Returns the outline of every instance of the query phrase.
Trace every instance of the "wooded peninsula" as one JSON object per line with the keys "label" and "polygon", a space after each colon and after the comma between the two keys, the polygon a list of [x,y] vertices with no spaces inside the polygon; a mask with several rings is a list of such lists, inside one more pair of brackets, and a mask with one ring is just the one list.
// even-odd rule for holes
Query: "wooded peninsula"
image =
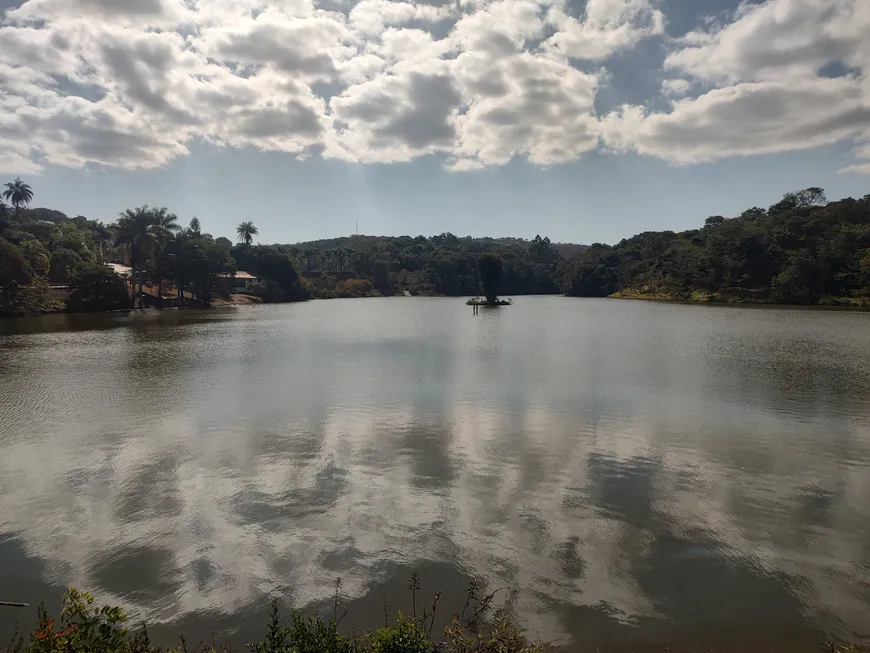
{"label": "wooded peninsula", "polygon": [[29,208],[35,195],[29,185],[17,179],[5,184],[0,203],[0,316],[23,316],[55,311],[96,311],[169,306],[209,306],[213,303],[243,301],[281,302],[323,298],[417,295],[467,296],[481,293],[480,263],[483,258],[501,261],[500,295],[557,294],[578,297],[617,297],[690,301],[870,306],[870,195],[828,202],[822,189],[812,188],[790,193],[768,208],[753,207],[735,217],[709,216],[699,228],[681,232],[649,230],[613,245],[553,243],[547,238],[475,238],[452,235],[384,237],[359,235],[286,245],[254,245],[259,232],[252,220],[237,226],[236,241],[208,234],[195,216],[184,227],[168,208],[142,207],[124,210],[113,224],[43,208]]}

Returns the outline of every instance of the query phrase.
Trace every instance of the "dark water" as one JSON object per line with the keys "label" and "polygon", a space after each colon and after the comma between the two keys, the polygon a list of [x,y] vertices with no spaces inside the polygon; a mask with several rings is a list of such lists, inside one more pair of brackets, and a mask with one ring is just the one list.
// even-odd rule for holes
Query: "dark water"
{"label": "dark water", "polygon": [[[268,594],[313,610],[326,608],[339,575],[350,625],[377,625],[384,607],[411,609],[405,578],[419,567],[426,595],[438,588],[455,597],[472,576],[516,590],[516,606],[531,634],[577,649],[717,649],[815,651],[827,635],[857,639],[870,632],[870,314],[671,305],[554,298],[521,298],[511,307],[474,314],[460,299],[339,300],[295,305],[121,316],[79,316],[0,323],[0,600],[39,602],[72,584],[130,608],[136,616],[170,624],[159,636],[178,628],[242,645],[262,629]],[[0,607],[0,637],[9,633],[16,619],[29,626],[32,612]]]}

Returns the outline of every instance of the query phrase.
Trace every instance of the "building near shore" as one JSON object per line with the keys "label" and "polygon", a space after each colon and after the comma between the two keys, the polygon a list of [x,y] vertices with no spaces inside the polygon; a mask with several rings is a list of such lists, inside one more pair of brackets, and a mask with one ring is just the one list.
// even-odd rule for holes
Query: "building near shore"
{"label": "building near shore", "polygon": [[260,282],[260,278],[245,271],[240,270],[235,272],[234,274],[228,274],[220,275],[221,278],[225,278],[230,280],[234,292],[243,292],[250,289],[254,285]]}

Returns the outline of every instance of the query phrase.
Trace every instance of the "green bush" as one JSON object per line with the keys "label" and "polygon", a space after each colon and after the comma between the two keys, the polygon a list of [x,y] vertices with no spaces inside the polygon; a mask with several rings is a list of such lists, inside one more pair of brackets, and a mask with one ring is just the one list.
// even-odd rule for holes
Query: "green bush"
{"label": "green bush", "polygon": [[[350,637],[339,632],[338,604],[340,581],[336,583],[336,593],[332,619],[305,617],[298,611],[293,611],[290,624],[281,625],[277,599],[272,601],[269,622],[264,640],[248,644],[251,653],[437,653],[540,653],[543,645],[528,645],[519,626],[507,610],[497,609],[490,620],[485,618],[493,601],[494,593],[478,597],[480,585],[473,581],[467,592],[465,607],[439,639],[433,638],[433,627],[440,593],[436,594],[428,612],[416,617],[419,579],[414,573],[408,586],[412,593],[413,617],[398,612],[394,623]],[[8,648],[0,650],[9,653],[194,653],[215,653],[213,648],[200,646],[190,650],[182,635],[180,647],[161,647],[152,645],[145,626],[132,631],[128,627],[128,617],[120,607],[97,605],[93,595],[70,588],[65,594],[59,622],[48,615],[44,606],[38,607],[38,626],[27,639],[17,637]]]}
{"label": "green bush", "polygon": [[362,653],[432,653],[435,646],[419,621],[410,618],[400,612],[397,616],[397,623],[393,626],[386,626],[365,634],[358,642],[358,650]]}
{"label": "green bush", "polygon": [[67,309],[71,311],[91,311],[128,310],[132,308],[132,301],[128,293],[126,285],[122,278],[104,266],[92,265],[81,271],[73,280],[73,288],[67,303]]}

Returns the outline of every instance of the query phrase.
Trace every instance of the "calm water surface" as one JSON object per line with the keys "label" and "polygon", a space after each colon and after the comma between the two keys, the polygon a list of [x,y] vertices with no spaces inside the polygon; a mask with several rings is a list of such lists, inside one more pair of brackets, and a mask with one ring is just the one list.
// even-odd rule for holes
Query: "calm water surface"
{"label": "calm water surface", "polygon": [[[404,584],[412,569],[421,569],[425,594],[440,589],[457,597],[472,576],[516,590],[516,607],[531,633],[574,649],[748,648],[816,651],[826,634],[857,639],[870,632],[870,314],[674,305],[553,298],[520,298],[513,307],[474,314],[461,300],[404,298],[130,315],[58,316],[0,324],[0,599],[38,603],[73,583],[144,617],[199,636],[212,632],[238,646],[262,631],[268,594],[313,611],[325,608],[339,575],[350,625],[377,625],[386,599],[391,611],[411,606]],[[0,608],[0,636],[31,620],[31,612]]]}

